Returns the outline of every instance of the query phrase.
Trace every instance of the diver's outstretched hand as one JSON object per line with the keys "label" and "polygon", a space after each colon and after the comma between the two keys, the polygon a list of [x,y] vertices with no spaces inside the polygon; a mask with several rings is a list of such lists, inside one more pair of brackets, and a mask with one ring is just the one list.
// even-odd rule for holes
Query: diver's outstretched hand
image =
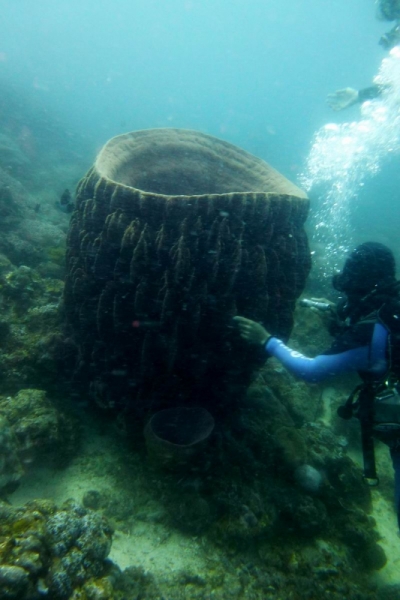
{"label": "diver's outstretched hand", "polygon": [[340,111],[349,107],[357,103],[358,101],[358,91],[352,88],[348,87],[348,88],[341,89],[327,96],[327,103],[332,110],[336,111]]}
{"label": "diver's outstretched hand", "polygon": [[251,343],[264,345],[271,336],[269,332],[260,324],[256,322],[246,318],[239,316],[232,318],[238,325],[241,337],[247,341]]}

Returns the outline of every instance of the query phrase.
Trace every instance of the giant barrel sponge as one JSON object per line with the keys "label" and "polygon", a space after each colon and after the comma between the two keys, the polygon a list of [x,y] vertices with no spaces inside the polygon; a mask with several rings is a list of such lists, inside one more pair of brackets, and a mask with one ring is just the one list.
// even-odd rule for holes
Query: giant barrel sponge
{"label": "giant barrel sponge", "polygon": [[232,324],[232,316],[239,314],[259,321],[275,334],[286,340],[292,328],[295,302],[302,290],[310,268],[310,256],[304,225],[310,203],[303,192],[263,161],[233,145],[199,132],[179,129],[155,129],[128,133],[111,139],[100,152],[94,165],[78,185],[76,208],[72,216],[67,245],[67,274],[64,299],[68,337],[78,346],[74,378],[101,406],[143,412],[180,405],[204,406],[212,410],[231,405],[247,386],[252,372],[261,360],[258,351],[241,340]]}

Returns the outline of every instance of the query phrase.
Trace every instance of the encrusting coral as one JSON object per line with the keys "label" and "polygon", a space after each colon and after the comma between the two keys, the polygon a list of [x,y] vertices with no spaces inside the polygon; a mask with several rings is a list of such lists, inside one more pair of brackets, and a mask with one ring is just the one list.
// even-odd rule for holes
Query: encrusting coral
{"label": "encrusting coral", "polygon": [[250,374],[260,360],[254,350],[246,349],[230,326],[230,318],[239,312],[264,323],[270,330],[284,338],[289,335],[293,322],[293,310],[310,268],[310,256],[303,226],[308,212],[308,201],[304,193],[264,162],[232,145],[198,132],[174,129],[163,129],[134,132],[113,138],[104,147],[92,168],[78,185],[76,209],[72,217],[67,245],[67,274],[64,298],[68,333],[76,342],[79,353],[74,379],[89,387],[98,403],[107,407],[128,405],[137,411],[187,403],[217,407],[233,401],[247,386]]}
{"label": "encrusting coral", "polygon": [[106,561],[111,545],[112,530],[104,517],[73,502],[67,502],[59,510],[52,501],[36,500],[20,508],[14,508],[4,504],[0,504],[0,600],[35,600],[44,596],[57,600],[66,600],[70,598],[99,598],[106,600],[113,598],[112,578],[109,579],[113,567],[112,563]]}

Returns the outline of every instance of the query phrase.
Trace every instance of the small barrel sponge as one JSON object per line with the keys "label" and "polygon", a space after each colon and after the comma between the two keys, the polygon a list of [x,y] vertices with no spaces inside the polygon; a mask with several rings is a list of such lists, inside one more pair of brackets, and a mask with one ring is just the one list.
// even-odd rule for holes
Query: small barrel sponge
{"label": "small barrel sponge", "polygon": [[225,405],[243,392],[259,359],[257,352],[243,343],[232,326],[231,318],[238,314],[260,321],[273,333],[286,340],[292,328],[294,305],[304,286],[310,267],[310,255],[304,226],[309,206],[307,195],[263,161],[229,143],[195,131],[176,129],[154,129],[128,133],[111,139],[100,152],[94,165],[78,185],[76,208],[72,216],[67,243],[67,274],[64,298],[68,337],[74,340],[78,348],[75,381],[90,387],[94,399],[104,407],[161,408],[187,404],[213,407]]}

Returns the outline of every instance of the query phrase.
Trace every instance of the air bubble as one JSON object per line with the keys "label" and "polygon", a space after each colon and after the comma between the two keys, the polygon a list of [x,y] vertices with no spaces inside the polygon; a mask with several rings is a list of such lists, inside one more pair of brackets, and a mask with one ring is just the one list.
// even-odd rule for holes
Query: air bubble
{"label": "air bubble", "polygon": [[[309,192],[313,191],[317,198],[318,207],[314,215],[314,231],[313,240],[325,253],[321,262],[321,276],[327,277],[342,264],[344,256],[353,245],[353,233],[350,222],[351,212],[360,190],[367,180],[375,176],[381,169],[385,161],[391,154],[400,152],[400,47],[395,47],[382,62],[374,83],[383,86],[384,90],[380,98],[362,103],[359,121],[326,124],[315,134],[304,172],[300,176],[300,185]],[[343,251],[338,252],[339,246]]]}

